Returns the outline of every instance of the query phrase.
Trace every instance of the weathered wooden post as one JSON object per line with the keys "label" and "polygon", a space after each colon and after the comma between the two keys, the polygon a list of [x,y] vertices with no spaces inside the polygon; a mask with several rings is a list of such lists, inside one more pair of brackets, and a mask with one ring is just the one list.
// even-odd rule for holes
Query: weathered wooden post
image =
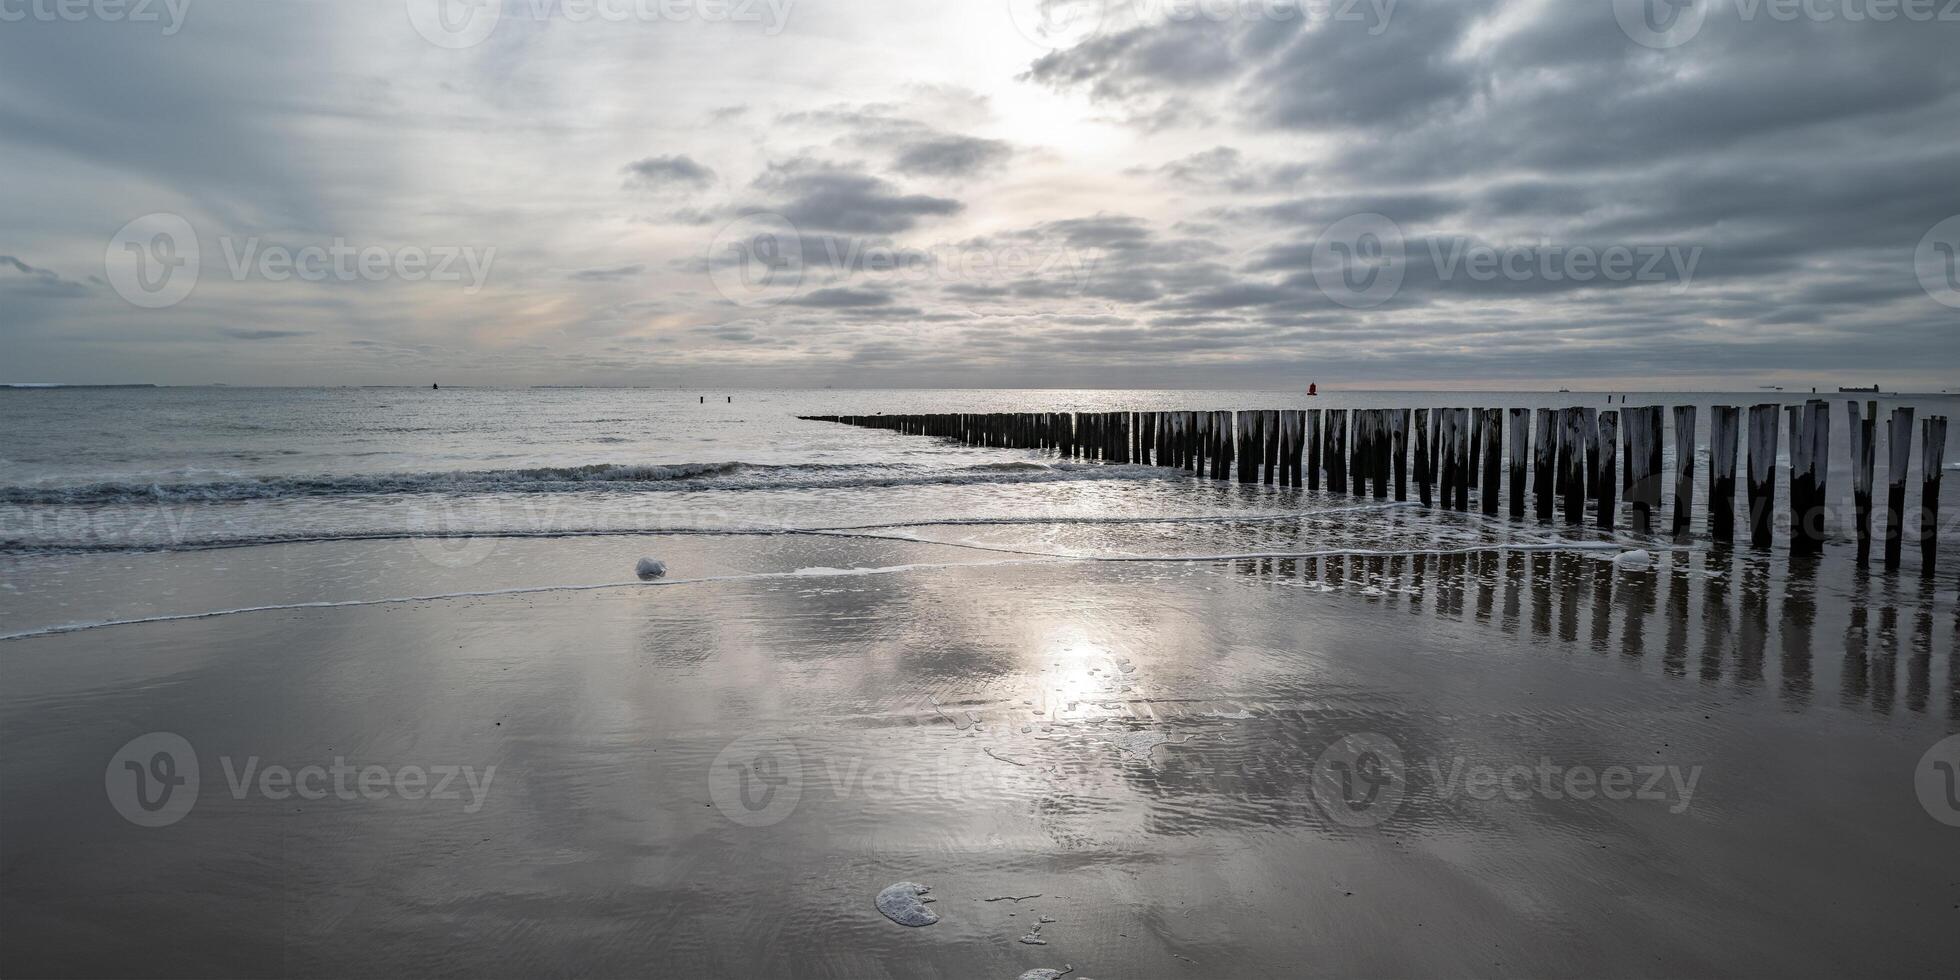
{"label": "weathered wooden post", "polygon": [[1307,410],[1294,410],[1294,427],[1290,452],[1292,485],[1297,488],[1305,487],[1307,453],[1309,440],[1308,418],[1312,413]]}
{"label": "weathered wooden post", "polygon": [[[1811,399],[1801,409],[1801,456],[1796,442],[1792,442],[1792,549],[1794,553],[1815,554],[1822,552],[1825,531],[1829,438],[1829,415],[1827,402]],[[1793,432],[1793,439],[1799,438],[1799,433]]]}
{"label": "weathered wooden post", "polygon": [[[1599,439],[1597,424],[1598,409],[1587,407],[1579,409],[1583,416],[1583,426],[1582,430],[1584,439],[1586,495],[1588,499],[1598,499],[1598,482],[1599,460],[1602,449]],[[1603,451],[1610,452],[1614,451],[1615,446],[1607,445]]]}
{"label": "weathered wooden post", "polygon": [[1501,490],[1500,484],[1503,464],[1502,449],[1502,409],[1482,409],[1482,430],[1483,468],[1480,495],[1481,513],[1493,516],[1498,513]]}
{"label": "weathered wooden post", "polygon": [[1456,466],[1457,475],[1455,509],[1463,513],[1469,510],[1469,488],[1476,478],[1470,450],[1473,433],[1470,410],[1466,408],[1454,409],[1458,439],[1456,445],[1458,456]]}
{"label": "weathered wooden post", "polygon": [[1287,454],[1287,448],[1291,440],[1291,430],[1292,414],[1291,410],[1280,410],[1273,414],[1277,421],[1274,427],[1275,434],[1273,443],[1274,449],[1273,479],[1279,486],[1290,486],[1291,482]]}
{"label": "weathered wooden post", "polygon": [[1414,409],[1414,465],[1420,503],[1425,507],[1432,506],[1432,489],[1433,477],[1430,446],[1430,410],[1426,408]]}
{"label": "weathered wooden post", "polygon": [[1535,442],[1533,448],[1535,516],[1541,521],[1553,520],[1555,496],[1554,468],[1557,456],[1553,412],[1548,408],[1538,408],[1534,414]]}
{"label": "weathered wooden post", "polygon": [[1410,409],[1394,409],[1391,416],[1394,490],[1394,499],[1398,502],[1407,501],[1407,471],[1408,437],[1411,416]]}
{"label": "weathered wooden post", "polygon": [[[1232,440],[1236,455],[1235,480],[1240,483],[1254,482],[1257,478],[1256,467],[1256,454],[1248,450],[1248,443],[1254,438],[1255,412],[1233,412]],[[1249,466],[1253,467],[1249,474],[1248,470]]]}
{"label": "weathered wooden post", "polygon": [[1529,442],[1530,418],[1529,410],[1522,408],[1512,408],[1507,411],[1510,431],[1508,453],[1510,486],[1509,507],[1509,516],[1515,519],[1522,519],[1526,511],[1527,458],[1531,447]]}
{"label": "weathered wooden post", "polygon": [[1788,421],[1789,466],[1790,546],[1792,554],[1810,554],[1812,550],[1804,522],[1810,506],[1810,497],[1814,484],[1810,453],[1811,447],[1810,437],[1806,429],[1808,413],[1805,405],[1784,406]]}
{"label": "weathered wooden post", "polygon": [[1677,537],[1688,534],[1692,523],[1695,470],[1697,407],[1690,405],[1673,408],[1676,459],[1672,532]]}
{"label": "weathered wooden post", "polygon": [[1306,476],[1308,489],[1317,492],[1320,487],[1322,460],[1322,409],[1309,409],[1307,414],[1306,451],[1307,451]]}
{"label": "weathered wooden post", "polygon": [[[1597,413],[1596,420],[1599,441],[1604,450],[1599,455],[1597,514],[1597,526],[1611,532],[1616,526],[1616,502],[1615,455],[1614,448],[1617,444],[1619,413],[1611,409]],[[1635,420],[1645,414],[1637,409],[1629,411],[1627,432],[1629,466],[1635,455],[1637,432],[1640,426]]]}
{"label": "weathered wooden post", "polygon": [[[1652,415],[1645,408],[1630,408],[1626,410],[1625,428],[1624,463],[1626,470],[1625,488],[1630,509],[1632,530],[1644,534],[1652,532],[1652,508],[1649,503],[1649,491],[1655,489],[1659,474],[1649,469],[1652,456],[1650,449],[1656,442],[1651,426]],[[1612,456],[1615,445],[1608,442],[1603,455]],[[1601,500],[1607,499],[1602,495],[1610,490],[1602,490]]]}
{"label": "weathered wooden post", "polygon": [[1919,530],[1923,578],[1931,578],[1935,575],[1938,526],[1939,500],[1947,432],[1947,418],[1943,416],[1930,416],[1923,422],[1922,457],[1922,493],[1919,520]]}
{"label": "weathered wooden post", "polygon": [[1873,475],[1875,463],[1876,401],[1869,402],[1869,410],[1862,417],[1857,400],[1847,400],[1846,405],[1851,444],[1850,448],[1854,502],[1854,515],[1858,562],[1862,565],[1869,563],[1871,540]]}
{"label": "weathered wooden post", "polygon": [[1264,462],[1264,484],[1270,486],[1276,483],[1280,449],[1283,439],[1279,410],[1265,410],[1262,414],[1265,438],[1262,450]]}
{"label": "weathered wooden post", "polygon": [[1709,524],[1711,536],[1719,542],[1732,542],[1734,535],[1736,469],[1741,417],[1739,407],[1718,405],[1711,408],[1710,472],[1709,497]]}
{"label": "weathered wooden post", "polygon": [[1360,497],[1367,496],[1374,473],[1374,457],[1378,420],[1376,409],[1354,411],[1354,441],[1350,448],[1350,468],[1351,490],[1354,496]]}
{"label": "weathered wooden post", "polygon": [[1759,404],[1751,407],[1749,417],[1750,434],[1748,451],[1749,467],[1748,502],[1752,547],[1769,548],[1773,540],[1773,508],[1776,480],[1775,471],[1778,437],[1778,406],[1774,404]]}
{"label": "weathered wooden post", "polygon": [[1438,443],[1437,452],[1439,461],[1438,486],[1442,509],[1453,509],[1457,476],[1455,465],[1456,454],[1454,448],[1456,433],[1454,409],[1438,409],[1439,416],[1437,439]]}
{"label": "weathered wooden post", "polygon": [[1473,407],[1467,410],[1469,437],[1469,456],[1470,464],[1466,477],[1468,484],[1473,487],[1479,485],[1483,456],[1482,452],[1483,444],[1485,409]]}
{"label": "weathered wooden post", "polygon": [[1582,409],[1566,408],[1561,413],[1561,431],[1560,460],[1563,473],[1563,516],[1566,524],[1583,524],[1587,485],[1586,474],[1586,438],[1583,430],[1587,417]]}
{"label": "weathered wooden post", "polygon": [[1381,409],[1375,411],[1376,421],[1374,427],[1374,447],[1370,464],[1372,469],[1373,495],[1376,500],[1387,500],[1392,476],[1393,426],[1394,410]]}
{"label": "weathered wooden post", "polygon": [[1327,450],[1328,484],[1330,492],[1341,493],[1347,491],[1347,447],[1348,411],[1344,409],[1328,410],[1328,445]]}
{"label": "weathered wooden post", "polygon": [[1898,407],[1891,415],[1888,433],[1888,452],[1889,460],[1885,567],[1889,570],[1898,569],[1902,550],[1905,489],[1910,461],[1914,409],[1910,407]]}

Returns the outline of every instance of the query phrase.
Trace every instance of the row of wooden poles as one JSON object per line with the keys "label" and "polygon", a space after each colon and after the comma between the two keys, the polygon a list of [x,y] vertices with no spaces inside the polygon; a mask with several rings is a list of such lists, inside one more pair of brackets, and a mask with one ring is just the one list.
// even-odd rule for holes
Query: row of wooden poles
{"label": "row of wooden poles", "polygon": [[[1323,474],[1328,491],[1405,502],[1412,474],[1421,504],[1468,512],[1472,488],[1485,515],[1500,513],[1504,471],[1509,470],[1508,512],[1513,519],[1527,516],[1527,488],[1538,520],[1584,524],[1589,504],[1598,527],[1615,529],[1622,498],[1633,530],[1651,534],[1663,509],[1665,407],[1645,406],[1616,410],[1443,408],[1137,412],[965,413],[807,417],[803,418],[948,439],[975,446],[1052,450],[1065,458],[1174,467],[1216,478],[1320,490]],[[1827,401],[1813,399],[1801,405],[1758,404],[1747,409],[1747,535],[1755,548],[1772,545],[1781,408],[1788,412],[1790,545],[1796,553],[1821,553],[1825,534],[1831,413]],[[1735,539],[1737,467],[1744,409],[1720,404],[1711,408],[1707,513],[1709,534],[1719,542]],[[1860,562],[1870,558],[1878,403],[1847,401],[1857,544]],[[1883,541],[1886,567],[1898,567],[1905,533],[1905,498],[1915,409],[1899,406],[1888,419],[1889,467]],[[1932,574],[1936,549],[1940,482],[1946,443],[1946,417],[1924,418],[1918,532],[1924,572]],[[1683,536],[1691,527],[1695,502],[1698,410],[1694,405],[1673,408],[1675,459],[1671,532]]]}

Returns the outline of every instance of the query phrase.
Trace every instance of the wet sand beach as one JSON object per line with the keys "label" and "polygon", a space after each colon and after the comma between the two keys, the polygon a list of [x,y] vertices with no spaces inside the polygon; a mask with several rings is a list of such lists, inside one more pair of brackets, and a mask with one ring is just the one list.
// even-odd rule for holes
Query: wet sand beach
{"label": "wet sand beach", "polygon": [[[849,563],[906,570],[768,576],[811,566],[800,539],[696,539],[674,565],[747,569],[726,581],[245,614],[90,630],[5,644],[4,957],[11,975],[669,974],[840,977],[1004,977],[1069,963],[1088,976],[1488,975],[1937,975],[1955,954],[1952,836],[1913,796],[1913,766],[1960,718],[1951,600],[1900,581],[1879,587],[1862,614],[1754,557],[1688,553],[1635,572],[1582,552],[1524,552],[1223,562],[991,564],[995,557],[909,543],[859,543]],[[104,803],[104,764],[134,732],[173,731],[193,746],[201,777],[194,808],[167,827],[137,827]],[[1343,745],[1400,754],[1372,810],[1339,785]],[[884,919],[871,899],[898,880],[928,884],[940,922],[913,930]],[[396,778],[455,767],[454,798],[407,798]],[[238,773],[319,766],[314,800]],[[396,543],[330,545],[341,561],[377,566]],[[635,537],[590,542],[620,560],[662,544]]]}

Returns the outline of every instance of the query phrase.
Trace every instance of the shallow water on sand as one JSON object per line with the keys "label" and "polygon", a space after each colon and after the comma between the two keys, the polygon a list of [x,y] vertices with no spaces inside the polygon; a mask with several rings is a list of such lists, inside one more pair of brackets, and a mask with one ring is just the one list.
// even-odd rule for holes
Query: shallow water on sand
{"label": "shallow water on sand", "polygon": [[[1055,468],[1051,459],[776,418],[781,431],[724,457],[784,468],[524,488],[296,485],[275,466],[203,480],[204,495],[143,490],[171,461],[129,458],[116,501],[28,500],[112,481],[78,463],[12,486],[11,550],[0,562],[0,974],[337,975],[384,973],[1006,978],[1072,964],[1076,976],[1938,975],[1958,956],[1953,828],[1916,787],[1935,743],[1960,729],[1960,619],[1952,575],[1860,568],[1840,540],[1819,559],[1424,510],[1340,495],[1214,483],[1151,468]],[[421,469],[479,473],[491,453],[513,452],[510,468],[597,462],[580,447],[497,448],[508,427]],[[908,929],[879,912],[877,894],[897,881],[928,885],[937,923]],[[167,825],[142,806],[196,765],[195,796]],[[647,466],[702,462],[699,445],[647,440]],[[549,395],[541,418],[605,417],[589,400]],[[317,443],[321,468],[370,437],[349,427]],[[806,426],[841,474],[787,454]],[[162,769],[148,732],[181,737]],[[641,556],[665,562],[666,578],[635,579]],[[1639,547],[1651,564],[1613,563]]]}

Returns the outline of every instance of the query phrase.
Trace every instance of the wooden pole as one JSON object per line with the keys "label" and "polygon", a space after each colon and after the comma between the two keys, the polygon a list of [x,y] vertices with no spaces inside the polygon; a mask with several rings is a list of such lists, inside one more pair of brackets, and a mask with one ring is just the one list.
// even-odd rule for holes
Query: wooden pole
{"label": "wooden pole", "polygon": [[1535,443],[1533,447],[1534,489],[1536,516],[1541,521],[1551,521],[1554,514],[1554,467],[1556,459],[1555,433],[1552,409],[1539,407],[1534,414]]}
{"label": "wooden pole", "polygon": [[1442,508],[1446,510],[1454,508],[1456,474],[1454,445],[1456,436],[1455,413],[1453,409],[1438,409],[1440,414],[1437,451],[1439,459],[1438,485]]}
{"label": "wooden pole", "polygon": [[[1582,430],[1584,441],[1586,495],[1587,499],[1598,499],[1598,482],[1599,460],[1602,449],[1599,438],[1597,424],[1598,409],[1587,407],[1578,410],[1583,414],[1583,426]],[[1609,444],[1604,451],[1611,452],[1615,448]]]}
{"label": "wooden pole", "polygon": [[1523,408],[1512,408],[1507,411],[1510,430],[1508,452],[1510,489],[1509,502],[1509,516],[1514,519],[1523,519],[1526,511],[1527,460],[1530,452],[1530,412]]}
{"label": "wooden pole", "polygon": [[1394,432],[1393,420],[1394,410],[1383,409],[1375,411],[1374,444],[1371,465],[1373,472],[1373,497],[1378,500],[1387,500],[1392,476],[1392,463]]}
{"label": "wooden pole", "polygon": [[[1657,488],[1659,474],[1650,470],[1651,449],[1656,443],[1651,414],[1644,408],[1627,408],[1625,423],[1624,463],[1626,470],[1625,489],[1630,511],[1632,529],[1641,534],[1652,533],[1652,508],[1649,502],[1649,491]],[[1613,455],[1614,445],[1608,442],[1604,455]]]}
{"label": "wooden pole", "polygon": [[1857,560],[1861,565],[1869,563],[1871,540],[1873,476],[1875,464],[1876,402],[1869,402],[1869,410],[1862,417],[1857,400],[1848,400],[1846,404],[1850,440]]}
{"label": "wooden pole", "polygon": [[1378,432],[1379,416],[1377,410],[1356,410],[1354,417],[1354,443],[1351,449],[1351,474],[1353,495],[1359,497],[1367,496],[1374,473],[1374,448]]}
{"label": "wooden pole", "polygon": [[1922,444],[1922,489],[1919,530],[1923,578],[1932,578],[1935,574],[1937,542],[1939,499],[1946,440],[1947,420],[1945,416],[1931,416],[1924,420]]}
{"label": "wooden pole", "polygon": [[1734,535],[1736,469],[1740,427],[1740,409],[1733,406],[1718,405],[1711,408],[1710,472],[1709,477],[1709,524],[1711,536],[1719,542],[1732,542]]}
{"label": "wooden pole", "polygon": [[1492,517],[1498,513],[1501,491],[1500,485],[1503,465],[1502,409],[1483,409],[1482,427],[1483,471],[1480,492],[1481,512]]}
{"label": "wooden pole", "polygon": [[1888,433],[1888,452],[1889,456],[1885,567],[1889,570],[1895,570],[1900,566],[1902,549],[1905,489],[1911,454],[1911,440],[1914,409],[1910,407],[1898,407],[1891,415]]}
{"label": "wooden pole", "polygon": [[1411,416],[1410,409],[1395,409],[1391,414],[1394,491],[1394,499],[1398,502],[1407,501],[1407,471],[1408,439]]}
{"label": "wooden pole", "polygon": [[1807,430],[1809,413],[1806,405],[1784,406],[1788,419],[1789,470],[1790,546],[1792,554],[1814,554],[1809,528],[1806,523],[1815,486],[1815,476],[1811,452],[1812,448],[1811,436]]}
{"label": "wooden pole", "polygon": [[1828,487],[1828,461],[1830,438],[1830,416],[1827,403],[1822,400],[1809,400],[1803,409],[1804,466],[1803,480],[1805,487],[1801,508],[1793,508],[1793,548],[1800,546],[1802,553],[1817,554],[1822,552],[1826,533]]}
{"label": "wooden pole", "polygon": [[1329,490],[1336,493],[1347,492],[1347,455],[1348,410],[1330,410],[1328,414],[1330,423],[1328,448],[1327,452],[1329,473],[1328,480]]}
{"label": "wooden pole", "polygon": [[1430,444],[1430,409],[1420,408],[1414,410],[1414,464],[1419,500],[1424,507],[1432,506],[1432,474]]}
{"label": "wooden pole", "polygon": [[1305,473],[1309,490],[1318,491],[1320,487],[1320,474],[1322,463],[1322,411],[1318,409],[1309,409],[1307,414],[1306,450],[1308,456]]}
{"label": "wooden pole", "polygon": [[1583,431],[1585,415],[1582,409],[1568,408],[1561,411],[1560,463],[1563,474],[1563,516],[1566,523],[1575,525],[1583,523],[1586,494],[1586,441]]}
{"label": "wooden pole", "polygon": [[1280,448],[1283,440],[1279,410],[1266,410],[1262,413],[1265,436],[1265,442],[1262,448],[1264,463],[1264,484],[1270,486],[1276,482]]}
{"label": "wooden pole", "polygon": [[[1600,466],[1596,483],[1599,494],[1597,504],[1597,524],[1601,529],[1613,531],[1616,523],[1616,505],[1615,454],[1613,450],[1617,443],[1619,412],[1608,410],[1597,413],[1596,420],[1599,441],[1604,450],[1599,455]],[[1629,415],[1627,432],[1629,451],[1635,447],[1636,418],[1643,414],[1638,410],[1632,410]]]}
{"label": "wooden pole", "polygon": [[1748,500],[1752,547],[1768,549],[1773,539],[1773,507],[1776,479],[1775,470],[1778,436],[1778,407],[1774,404],[1759,404],[1751,407],[1749,417],[1749,473]]}
{"label": "wooden pole", "polygon": [[1672,532],[1677,537],[1688,534],[1692,525],[1695,470],[1697,407],[1690,405],[1674,407],[1673,411],[1676,459]]}
{"label": "wooden pole", "polygon": [[1458,453],[1455,509],[1461,512],[1467,512],[1469,508],[1468,499],[1470,485],[1474,480],[1472,458],[1469,445],[1472,428],[1470,424],[1470,409],[1454,409],[1459,438],[1456,446]]}

